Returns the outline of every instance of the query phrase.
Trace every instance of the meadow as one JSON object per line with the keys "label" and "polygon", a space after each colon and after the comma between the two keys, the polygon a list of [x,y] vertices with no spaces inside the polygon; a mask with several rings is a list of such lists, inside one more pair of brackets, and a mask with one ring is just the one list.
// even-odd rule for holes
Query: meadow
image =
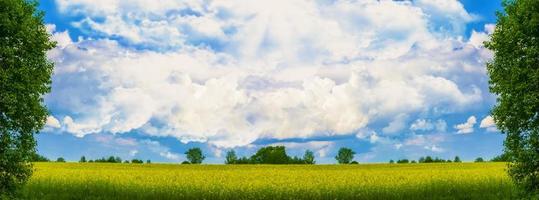
{"label": "meadow", "polygon": [[370,164],[348,165],[188,165],[166,164],[118,164],[96,163],[34,163],[35,172],[30,181],[23,191],[24,199],[515,199],[516,190],[506,172],[506,163],[445,163],[413,164]]}

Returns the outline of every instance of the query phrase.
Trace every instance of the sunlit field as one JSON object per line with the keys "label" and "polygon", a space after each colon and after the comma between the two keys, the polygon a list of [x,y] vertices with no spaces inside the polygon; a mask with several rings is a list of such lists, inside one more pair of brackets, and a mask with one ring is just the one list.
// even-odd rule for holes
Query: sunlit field
{"label": "sunlit field", "polygon": [[396,164],[325,165],[188,165],[152,164],[44,163],[35,163],[35,174],[24,190],[25,198],[30,199],[512,199],[515,195],[516,191],[505,171],[506,163]]}

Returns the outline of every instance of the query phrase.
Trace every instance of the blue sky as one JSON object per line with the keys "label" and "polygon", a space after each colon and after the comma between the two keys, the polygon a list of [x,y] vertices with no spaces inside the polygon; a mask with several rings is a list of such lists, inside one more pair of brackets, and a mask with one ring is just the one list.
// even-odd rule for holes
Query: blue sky
{"label": "blue sky", "polygon": [[485,64],[493,55],[482,44],[494,28],[496,11],[501,9],[499,1],[486,0],[346,1],[243,1],[235,0],[219,1],[129,0],[106,1],[84,0],[44,0],[39,7],[46,12],[45,23],[59,46],[49,52],[49,58],[56,63],[51,93],[44,98],[50,112],[45,129],[37,137],[39,153],[53,159],[61,156],[74,162],[83,155],[90,159],[112,155],[128,159],[135,158],[157,162],[180,162],[186,159],[182,153],[190,147],[201,147],[207,156],[206,163],[222,163],[225,152],[233,148],[242,156],[248,156],[264,145],[285,145],[290,154],[300,156],[307,149],[314,150],[318,163],[335,163],[333,158],[340,147],[348,147],[357,152],[355,159],[361,162],[386,162],[391,159],[415,159],[427,155],[451,158],[457,155],[468,161],[480,156],[488,159],[502,152],[504,136],[497,131],[488,110],[495,104],[495,97],[489,93]]}

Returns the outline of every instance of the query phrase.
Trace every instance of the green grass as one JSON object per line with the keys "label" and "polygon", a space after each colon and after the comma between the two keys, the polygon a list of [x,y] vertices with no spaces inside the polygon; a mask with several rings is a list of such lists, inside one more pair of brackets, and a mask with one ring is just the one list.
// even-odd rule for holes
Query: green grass
{"label": "green grass", "polygon": [[23,192],[26,199],[515,199],[516,191],[505,171],[506,163],[463,163],[441,164],[373,164],[351,165],[205,165],[140,164],[55,163],[35,163],[35,173]]}

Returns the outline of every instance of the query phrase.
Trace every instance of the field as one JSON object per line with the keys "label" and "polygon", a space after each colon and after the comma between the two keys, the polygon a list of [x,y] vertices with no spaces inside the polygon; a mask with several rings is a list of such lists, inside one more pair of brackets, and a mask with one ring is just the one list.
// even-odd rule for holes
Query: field
{"label": "field", "polygon": [[506,163],[466,163],[432,164],[370,164],[348,165],[193,165],[147,164],[51,163],[35,163],[34,175],[24,190],[24,198],[29,199],[514,199],[516,191],[505,171]]}

